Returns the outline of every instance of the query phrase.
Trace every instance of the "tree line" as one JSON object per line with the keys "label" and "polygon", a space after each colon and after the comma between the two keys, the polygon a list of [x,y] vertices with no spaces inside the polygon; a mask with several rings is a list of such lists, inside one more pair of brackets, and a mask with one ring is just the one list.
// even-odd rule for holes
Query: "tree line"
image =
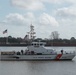
{"label": "tree line", "polygon": [[[37,38],[32,41],[38,42],[40,40],[42,42],[46,42],[46,46],[76,46],[76,41],[75,37],[71,37],[70,39],[63,39],[59,37],[59,33],[57,31],[53,31],[53,33],[52,31],[49,39],[47,38],[43,39],[41,38]],[[9,37],[0,37],[0,44],[6,44],[8,41],[8,44],[28,44],[28,40],[26,36],[23,38],[19,37],[15,38],[17,37],[7,36]]]}
{"label": "tree line", "polygon": [[[63,45],[64,46],[65,45],[69,46],[67,45],[76,45],[76,39],[73,37],[69,38],[71,39],[60,39],[62,38],[56,39],[50,39],[44,38],[46,39],[38,38],[37,38],[32,41],[38,42],[40,40],[42,42],[46,42],[46,45],[50,46],[54,46]],[[9,36],[7,37],[0,37],[0,44],[6,44],[7,43],[6,39],[7,40],[8,37],[8,42],[10,44],[28,44],[27,41],[28,40],[24,40],[26,39],[20,37],[18,38],[13,37]]]}

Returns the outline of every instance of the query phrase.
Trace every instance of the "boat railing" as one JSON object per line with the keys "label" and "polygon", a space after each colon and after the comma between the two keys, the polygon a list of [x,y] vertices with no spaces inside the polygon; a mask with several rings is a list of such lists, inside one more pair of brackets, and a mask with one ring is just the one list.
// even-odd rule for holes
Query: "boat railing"
{"label": "boat railing", "polygon": [[66,51],[60,52],[62,51],[57,51],[57,54],[76,54],[76,52],[74,51]]}

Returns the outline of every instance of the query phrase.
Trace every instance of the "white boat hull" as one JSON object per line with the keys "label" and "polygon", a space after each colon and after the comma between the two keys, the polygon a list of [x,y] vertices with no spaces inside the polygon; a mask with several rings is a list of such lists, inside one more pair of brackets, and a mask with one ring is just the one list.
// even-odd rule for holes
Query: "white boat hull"
{"label": "white boat hull", "polygon": [[34,60],[72,60],[75,56],[75,54],[59,54],[55,55],[2,55],[0,56],[0,60],[5,60],[10,61],[8,60],[12,61],[16,60],[15,61],[21,60],[19,61],[24,61],[29,60],[27,61]]}

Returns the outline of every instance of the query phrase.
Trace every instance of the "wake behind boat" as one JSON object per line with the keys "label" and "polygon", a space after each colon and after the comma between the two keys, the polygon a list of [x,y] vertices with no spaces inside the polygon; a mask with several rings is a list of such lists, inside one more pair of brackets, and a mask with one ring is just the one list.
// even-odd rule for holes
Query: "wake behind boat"
{"label": "wake behind boat", "polygon": [[[75,52],[69,52],[71,53],[67,52],[64,52],[66,51],[62,50],[58,53],[56,50],[52,49],[47,49],[44,47],[45,43],[43,42],[38,41],[40,42],[33,42],[31,41],[35,38],[34,33],[35,35],[34,29],[34,25],[33,27],[31,24],[30,29],[31,27],[30,32],[28,32],[30,35],[30,40],[31,38],[30,42],[31,40],[30,45],[28,45],[26,50],[21,50],[20,52],[18,51],[19,52],[13,51],[5,51],[7,52],[3,51],[5,52],[0,52],[0,60],[12,60],[10,61],[17,60],[22,60],[20,61],[24,60],[26,61],[27,60],[72,60],[75,56]],[[28,35],[26,36],[28,37]],[[28,40],[28,38],[26,39]]]}

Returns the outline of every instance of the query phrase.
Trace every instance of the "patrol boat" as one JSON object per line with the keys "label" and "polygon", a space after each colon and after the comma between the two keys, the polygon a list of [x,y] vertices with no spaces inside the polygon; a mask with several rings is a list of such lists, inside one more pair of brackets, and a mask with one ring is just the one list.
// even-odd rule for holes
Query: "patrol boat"
{"label": "patrol boat", "polygon": [[75,56],[75,52],[67,53],[69,52],[64,52],[64,50],[61,50],[60,53],[53,49],[46,49],[44,46],[45,43],[41,42],[40,43],[38,42],[34,42],[29,46],[28,46],[26,50],[21,50],[20,52],[18,51],[19,52],[14,51],[2,52],[1,51],[0,60],[12,60],[10,61],[14,60],[18,60],[16,61],[20,60],[23,61],[21,60],[26,60],[24,61],[29,60],[72,60]]}
{"label": "patrol boat", "polygon": [[[8,60],[12,61],[17,60],[15,61],[22,60],[20,61],[24,60],[22,61],[26,60],[24,61],[29,60],[72,60],[75,56],[75,52],[66,52],[63,50],[62,50],[59,52],[57,52],[57,51],[53,49],[49,49],[45,48],[45,44],[47,43],[42,42],[38,41],[40,42],[31,42],[31,44],[27,46],[27,49],[25,50],[21,50],[20,52],[18,51],[19,52],[13,51],[6,51],[0,52],[0,60]],[[30,32],[27,33],[30,34],[30,38],[31,39],[33,40],[35,38],[34,33],[35,35],[34,29],[34,25],[33,27],[31,24],[30,29],[31,27]],[[26,38],[25,36],[26,41],[27,40],[29,39],[27,37],[29,37],[28,34]]]}

